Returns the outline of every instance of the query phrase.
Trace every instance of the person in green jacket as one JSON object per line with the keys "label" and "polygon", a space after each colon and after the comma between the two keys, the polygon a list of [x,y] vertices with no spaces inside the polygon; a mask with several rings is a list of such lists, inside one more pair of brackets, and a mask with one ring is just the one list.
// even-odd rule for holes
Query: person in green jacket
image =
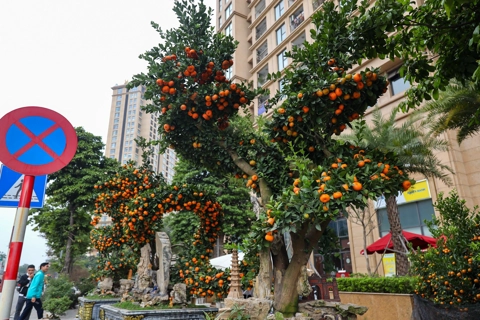
{"label": "person in green jacket", "polygon": [[41,298],[43,291],[44,281],[45,275],[49,268],[49,263],[45,262],[40,265],[40,269],[35,275],[31,281],[26,297],[26,305],[21,315],[19,320],[26,320],[30,313],[33,307],[37,310],[38,319],[43,319],[43,310]]}

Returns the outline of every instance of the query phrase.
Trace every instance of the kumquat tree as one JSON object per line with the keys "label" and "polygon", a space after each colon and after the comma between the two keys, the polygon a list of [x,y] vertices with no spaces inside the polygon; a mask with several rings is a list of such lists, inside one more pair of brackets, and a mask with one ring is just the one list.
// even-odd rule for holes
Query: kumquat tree
{"label": "kumquat tree", "polygon": [[[174,10],[180,23],[179,28],[165,31],[152,22],[163,42],[140,56],[149,63],[148,72],[134,76],[130,86],[146,85],[145,98],[153,102],[145,108],[149,112],[160,112],[159,124],[163,130],[162,138],[158,142],[163,148],[172,147],[185,159],[198,163],[213,171],[233,174],[242,179],[257,195],[264,210],[250,232],[248,248],[260,251],[260,268],[255,287],[255,297],[270,298],[273,285],[274,308],[285,315],[293,315],[298,308],[297,283],[312,251],[327,228],[329,222],[352,206],[362,208],[382,194],[396,193],[412,184],[397,162],[396,154],[361,148],[332,139],[332,134],[340,134],[387,90],[388,82],[376,69],[365,69],[352,74],[348,72],[354,64],[368,57],[366,53],[372,44],[367,41],[358,41],[359,35],[347,33],[347,26],[356,22],[349,14],[358,8],[351,2],[338,9],[328,2],[312,17],[318,31],[311,30],[313,42],[289,54],[293,63],[281,74],[273,75],[273,80],[283,78],[284,90],[276,94],[269,102],[270,107],[276,106],[265,125],[254,124],[249,116],[241,113],[262,90],[252,89],[250,84],[233,82],[226,78],[226,70],[232,66],[236,44],[232,38],[216,33],[210,23],[211,11],[200,1],[198,5],[185,0],[175,1]],[[284,234],[290,234],[293,255],[288,258]],[[273,261],[273,284],[270,261]]]}
{"label": "kumquat tree", "polygon": [[[95,202],[97,215],[92,218],[92,225],[97,226],[103,213],[111,218],[112,225],[105,227],[99,226],[91,232],[91,241],[98,254],[96,278],[111,277],[115,280],[126,277],[130,268],[134,271],[139,260],[141,247],[150,245],[155,253],[155,233],[162,230],[162,217],[166,214],[185,210],[194,212],[200,219],[200,227],[194,236],[192,248],[186,252],[177,260],[176,271],[172,276],[172,281],[179,280],[186,283],[190,294],[207,295],[221,297],[226,296],[229,286],[227,280],[228,274],[210,266],[208,259],[221,228],[221,223],[223,216],[220,205],[212,197],[190,185],[174,186],[167,185],[162,177],[149,168],[148,161],[140,168],[135,167],[134,163],[130,162],[120,168],[117,172],[94,187],[99,191]],[[158,269],[158,262],[152,254],[151,259],[152,269]]]}

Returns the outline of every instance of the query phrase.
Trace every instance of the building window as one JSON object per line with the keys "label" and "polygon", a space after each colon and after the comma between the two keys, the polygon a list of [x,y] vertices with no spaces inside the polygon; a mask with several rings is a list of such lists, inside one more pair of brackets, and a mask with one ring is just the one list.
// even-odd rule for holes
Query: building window
{"label": "building window", "polygon": [[[122,96],[117,96],[117,99],[115,100],[119,101],[122,100]],[[117,103],[118,103],[118,102],[117,101]]]}
{"label": "building window", "polygon": [[277,54],[278,70],[278,71],[282,71],[288,64],[288,59],[286,56],[286,50],[283,50],[278,56]]}
{"label": "building window", "polygon": [[[285,81],[284,79],[280,79],[278,82],[278,88],[279,86],[278,91],[281,93],[285,92],[284,91],[284,81]],[[285,99],[286,97],[286,95],[284,94],[282,94],[281,99]]]}
{"label": "building window", "polygon": [[266,31],[267,27],[266,18],[265,18],[257,25],[256,30],[256,40],[258,40]]}
{"label": "building window", "polygon": [[110,154],[114,154],[116,150],[115,149],[111,149],[110,152]]}
{"label": "building window", "polygon": [[[407,203],[398,205],[398,211],[402,228],[403,230],[414,233],[428,236],[432,236],[425,224],[425,220],[430,221],[432,220],[435,214],[431,199],[427,199],[420,201]],[[377,214],[379,225],[380,236],[384,236],[388,234],[390,230],[386,208],[377,209]]]}
{"label": "building window", "polygon": [[269,72],[268,68],[268,64],[258,72],[257,77],[257,87],[262,87],[267,81],[268,72]]}
{"label": "building window", "polygon": [[111,148],[115,148],[116,147],[116,143],[111,143]]}
{"label": "building window", "polygon": [[232,4],[230,4],[225,10],[225,18],[228,19],[228,18],[232,13]]}
{"label": "building window", "polygon": [[285,41],[286,35],[286,25],[284,24],[282,24],[282,26],[276,30],[276,34],[277,44],[278,46],[284,39]]}
{"label": "building window", "polygon": [[219,11],[223,10],[222,9],[222,0],[219,0]]}
{"label": "building window", "polygon": [[233,28],[232,23],[231,21],[225,29],[225,35],[228,36],[233,36]]}
{"label": "building window", "polygon": [[118,107],[121,105],[121,101],[117,101],[116,104],[117,108]]}
{"label": "building window", "polygon": [[390,83],[391,91],[392,95],[396,95],[401,93],[410,88],[410,83],[402,77],[401,76],[399,72],[399,68],[389,73],[388,74],[388,79]]}
{"label": "building window", "polygon": [[115,110],[115,112],[119,112],[120,111],[120,107],[116,107]]}
{"label": "building window", "polygon": [[303,6],[302,6],[296,10],[290,17],[290,30],[292,31],[296,29],[304,20],[304,13]]}
{"label": "building window", "polygon": [[292,41],[292,48],[294,47],[298,47],[298,49],[300,49],[304,47],[304,43],[306,38],[305,37],[305,32],[302,32],[296,39]]}
{"label": "building window", "polygon": [[265,0],[261,0],[255,7],[255,18],[256,18],[262,13],[266,6],[266,2]]}
{"label": "building window", "polygon": [[123,88],[119,89],[117,89],[117,94],[122,94],[123,92]]}
{"label": "building window", "polygon": [[268,52],[268,48],[267,41],[266,41],[256,50],[257,54],[257,63],[258,63],[267,56]]}
{"label": "building window", "polygon": [[269,96],[264,95],[266,96],[260,96],[258,99],[258,110],[257,114],[260,115],[266,112],[266,108],[268,101]]}
{"label": "building window", "polygon": [[119,113],[115,113],[114,117],[117,118],[119,117]]}
{"label": "building window", "polygon": [[354,272],[353,271],[350,253],[350,246],[349,241],[347,220],[344,218],[340,218],[335,221],[330,222],[329,227],[333,230],[337,237],[339,242],[339,252],[333,254],[329,257],[333,258],[333,265],[335,270],[345,270],[350,273]]}
{"label": "building window", "polygon": [[220,28],[222,24],[222,18],[220,15],[218,19],[219,27]]}
{"label": "building window", "polygon": [[324,3],[325,0],[313,0],[312,5],[313,5],[313,9],[316,10],[319,6],[320,8],[320,5]]}
{"label": "building window", "polygon": [[115,124],[113,127],[114,131],[116,129],[118,129],[118,124]]}
{"label": "building window", "polygon": [[275,13],[275,20],[278,20],[283,14],[285,10],[284,9],[284,1],[282,0],[274,7]]}
{"label": "building window", "polygon": [[232,66],[231,66],[226,70],[225,75],[226,79],[229,80],[232,78],[233,72]]}

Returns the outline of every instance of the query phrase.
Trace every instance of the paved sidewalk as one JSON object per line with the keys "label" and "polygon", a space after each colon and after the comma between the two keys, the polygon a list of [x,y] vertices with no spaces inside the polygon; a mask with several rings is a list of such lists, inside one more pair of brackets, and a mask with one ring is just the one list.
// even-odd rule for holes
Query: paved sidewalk
{"label": "paved sidewalk", "polygon": [[61,316],[60,317],[61,320],[79,320],[76,317],[78,313],[78,308],[74,308],[76,309],[71,309],[67,310],[66,314]]}

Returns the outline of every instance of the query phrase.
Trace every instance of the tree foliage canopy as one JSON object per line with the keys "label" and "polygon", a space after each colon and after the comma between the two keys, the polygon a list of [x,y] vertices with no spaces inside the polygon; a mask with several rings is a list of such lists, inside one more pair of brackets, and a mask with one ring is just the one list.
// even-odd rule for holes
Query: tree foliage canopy
{"label": "tree foliage canopy", "polygon": [[54,255],[61,260],[63,265],[67,266],[66,273],[70,271],[75,257],[82,255],[87,251],[89,244],[89,233],[91,229],[90,222],[94,207],[91,187],[103,176],[110,172],[114,172],[118,164],[115,160],[104,157],[103,152],[104,146],[100,137],[85,131],[81,126],[76,129],[78,142],[77,151],[70,163],[62,169],[49,175],[46,193],[48,197],[44,208],[32,211],[32,215],[29,219],[29,223],[33,225],[33,229],[45,235],[46,240]]}
{"label": "tree foliage canopy", "polygon": [[369,43],[371,40],[376,44],[368,49],[372,56],[395,58],[400,58],[404,62],[399,73],[413,85],[407,92],[408,100],[402,105],[407,109],[419,105],[423,100],[438,99],[440,91],[444,90],[451,80],[480,82],[480,0],[454,0],[442,1],[426,0],[422,5],[414,6],[407,0],[397,1],[379,0],[369,9],[363,6],[359,8],[360,18],[350,18],[356,22],[349,29],[354,32],[354,39]]}
{"label": "tree foliage canopy", "polygon": [[[146,85],[145,98],[153,100],[145,109],[149,112],[160,112],[159,123],[164,132],[159,143],[165,148],[169,146],[188,161],[204,166],[211,172],[235,174],[243,179],[261,200],[264,210],[256,224],[252,228],[250,244],[253,249],[260,250],[266,266],[270,264],[270,256],[262,253],[271,249],[275,269],[275,308],[287,314],[295,314],[298,294],[293,290],[310,253],[330,221],[349,206],[365,207],[370,199],[375,199],[382,194],[395,194],[411,183],[394,153],[377,149],[363,148],[331,139],[333,134],[339,134],[354,120],[362,115],[387,90],[388,82],[376,69],[365,69],[353,74],[346,73],[358,60],[375,57],[379,38],[385,45],[387,38],[381,30],[367,37],[357,30],[366,21],[350,13],[358,8],[353,1],[347,2],[337,11],[333,3],[325,2],[322,10],[318,10],[312,18],[316,29],[311,31],[313,42],[293,51],[290,55],[292,62],[283,74],[272,75],[274,79],[282,78],[285,90],[269,100],[269,105],[277,107],[259,130],[248,117],[241,117],[238,111],[248,106],[252,99],[264,91],[225,78],[225,71],[235,63],[232,58],[236,45],[232,38],[215,32],[210,25],[210,15],[202,1],[197,5],[185,0],[175,1],[174,9],[181,25],[176,29],[163,31],[153,22],[163,42],[140,56],[148,62],[148,73],[136,74],[129,86]],[[257,284],[270,293],[271,277],[264,272]],[[291,233],[293,256],[288,259],[283,233]],[[367,1],[358,9],[366,13]]]}
{"label": "tree foliage canopy", "polygon": [[458,81],[454,80],[446,87],[445,91],[440,92],[438,100],[428,102],[421,110],[427,114],[428,121],[424,122],[430,129],[435,136],[448,130],[458,130],[457,137],[458,145],[467,138],[479,132],[480,130],[480,121],[478,121],[480,117],[480,83],[468,82],[464,84]]}

